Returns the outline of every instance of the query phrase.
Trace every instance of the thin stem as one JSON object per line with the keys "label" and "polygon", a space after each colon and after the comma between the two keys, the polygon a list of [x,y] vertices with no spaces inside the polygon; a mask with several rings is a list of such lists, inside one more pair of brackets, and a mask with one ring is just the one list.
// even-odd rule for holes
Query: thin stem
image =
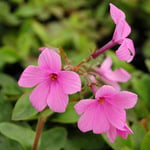
{"label": "thin stem", "polygon": [[86,58],[78,64],[75,66],[78,68],[84,64],[85,63],[91,60],[91,58],[93,57],[89,56]]}
{"label": "thin stem", "polygon": [[38,121],[37,128],[36,129],[36,133],[33,146],[32,149],[33,150],[37,150],[38,144],[42,130],[45,122],[47,118],[48,117],[40,117]]}
{"label": "thin stem", "polygon": [[107,50],[111,48],[117,44],[111,40],[112,41],[110,41],[102,47],[92,54],[91,56],[94,58],[98,57],[98,56]]}

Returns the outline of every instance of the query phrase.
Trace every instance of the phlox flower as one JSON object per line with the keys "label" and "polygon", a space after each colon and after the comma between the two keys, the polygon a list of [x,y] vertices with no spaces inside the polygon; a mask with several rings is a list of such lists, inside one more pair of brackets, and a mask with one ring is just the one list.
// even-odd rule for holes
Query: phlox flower
{"label": "phlox flower", "polygon": [[131,32],[131,28],[127,22],[126,20],[126,16],[125,16],[124,12],[111,3],[110,4],[110,14],[116,26],[111,40],[106,44],[102,47],[93,53],[92,56],[94,58],[98,57],[98,56],[107,50],[118,44],[120,45],[116,52],[116,55],[120,60],[130,62],[132,61],[135,55],[135,50],[133,41],[131,39],[127,38],[128,36]]}
{"label": "phlox flower", "polygon": [[53,50],[48,48],[44,48],[39,56],[38,61],[38,66],[33,66],[31,65],[26,68],[23,72],[18,82],[19,86],[29,88],[27,87],[32,87],[37,86],[33,90],[30,96],[30,101],[35,108],[39,111],[41,111],[48,105],[50,109],[56,112],[64,112],[67,106],[68,102],[68,94],[72,94],[77,92],[81,90],[81,83],[80,78],[78,74],[72,71],[67,71],[61,70],[61,59],[59,55]]}
{"label": "phlox flower", "polygon": [[133,131],[129,128],[127,124],[125,124],[124,128],[121,130],[118,129],[112,126],[111,125],[107,133],[107,136],[110,142],[114,143],[115,140],[117,136],[119,136],[125,139],[127,138],[128,134],[133,134]]}
{"label": "phlox flower", "polygon": [[131,75],[125,70],[121,68],[117,69],[114,71],[113,72],[111,68],[112,64],[112,60],[111,57],[107,56],[101,65],[101,66],[96,68],[98,72],[98,74],[103,81],[108,84],[113,86],[115,88],[119,90],[120,90],[120,86],[119,86],[118,82],[127,82],[131,77]]}
{"label": "phlox flower", "polygon": [[112,127],[116,128],[117,129],[117,135],[122,135],[123,137],[123,133],[121,134],[118,131],[124,132],[125,131],[126,121],[126,114],[125,109],[133,108],[137,101],[137,95],[131,92],[125,91],[119,91],[114,88],[113,87],[108,85],[104,85],[97,90],[95,94],[95,99],[84,99],[78,102],[74,107],[77,113],[81,115],[81,116],[78,121],[78,127],[82,132],[86,132],[91,130],[96,134],[100,134],[106,132],[106,133],[112,131]]}
{"label": "phlox flower", "polygon": [[130,34],[131,30],[131,28],[125,19],[126,17],[123,11],[122,11],[112,4],[110,2],[110,14],[113,20],[116,25],[116,26],[113,36],[112,41],[117,44],[121,44],[121,45],[116,52],[117,57],[121,60],[127,61],[128,62],[132,61],[133,57],[134,59],[135,54],[135,50],[134,45],[132,40],[126,37]]}

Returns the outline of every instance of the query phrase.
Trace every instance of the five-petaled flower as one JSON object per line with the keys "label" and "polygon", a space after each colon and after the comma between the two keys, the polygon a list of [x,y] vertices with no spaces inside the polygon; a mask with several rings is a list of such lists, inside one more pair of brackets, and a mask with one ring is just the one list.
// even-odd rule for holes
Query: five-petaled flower
{"label": "five-petaled flower", "polygon": [[[123,137],[123,133],[128,133],[128,129],[125,129],[126,123],[126,114],[125,109],[128,109],[133,107],[136,103],[137,99],[137,95],[131,92],[125,91],[119,91],[114,88],[113,87],[108,85],[105,85],[100,88],[97,91],[95,95],[95,99],[85,99],[78,102],[74,107],[77,113],[81,115],[80,119],[78,121],[78,127],[82,132],[86,132],[92,130],[96,134],[100,134],[105,132],[109,132],[109,137],[113,138],[118,135],[122,135]],[[111,136],[110,135],[111,131],[113,130],[112,128],[116,129],[115,134],[116,135]]]}
{"label": "five-petaled flower", "polygon": [[131,77],[131,75],[125,70],[121,68],[117,69],[114,71],[113,72],[111,68],[112,64],[112,60],[111,57],[107,56],[101,65],[101,66],[96,68],[101,79],[102,80],[106,83],[113,86],[114,87],[119,90],[120,90],[120,86],[119,86],[118,82],[127,82]]}
{"label": "five-petaled flower", "polygon": [[32,87],[36,86],[34,90],[32,92],[30,96],[30,101],[35,108],[39,111],[41,111],[48,105],[50,109],[56,112],[64,112],[68,103],[68,94],[72,94],[77,92],[81,90],[81,83],[80,78],[78,74],[72,71],[67,71],[61,70],[61,59],[59,55],[53,50],[48,48],[45,48],[41,53],[38,60],[38,66],[33,66],[31,65],[26,68],[22,74],[18,82],[19,86],[24,87]]}

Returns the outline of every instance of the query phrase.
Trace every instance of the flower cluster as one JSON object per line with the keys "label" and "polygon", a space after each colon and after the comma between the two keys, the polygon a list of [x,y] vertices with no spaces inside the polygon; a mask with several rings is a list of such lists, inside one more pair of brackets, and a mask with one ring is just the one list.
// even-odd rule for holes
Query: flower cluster
{"label": "flower cluster", "polygon": [[[89,57],[75,66],[67,67],[62,67],[60,53],[49,47],[40,48],[41,53],[38,60],[38,66],[34,66],[30,65],[24,70],[18,82],[19,86],[28,88],[36,86],[32,92],[30,96],[30,101],[36,110],[43,111],[47,106],[55,112],[61,113],[65,111],[69,101],[68,95],[81,91],[81,82],[79,74],[82,75],[88,74],[88,81],[91,81],[88,84],[96,97],[92,99],[83,99],[76,103],[74,107],[77,113],[81,116],[78,122],[78,128],[83,132],[92,131],[96,134],[107,133],[107,136],[110,142],[114,142],[117,136],[120,136],[125,139],[128,135],[133,133],[126,123],[126,111],[124,110],[134,107],[137,101],[137,95],[131,92],[125,91],[121,91],[121,89],[118,82],[127,82],[132,76],[125,70],[121,68],[114,70],[111,69],[112,63],[111,59],[108,55],[100,66],[92,66],[87,72],[87,65],[85,68],[85,64],[92,59],[90,58],[96,58],[105,51],[117,44],[120,44],[120,46],[116,52],[117,57],[121,60],[129,62],[134,58],[135,52],[133,41],[126,37],[131,33],[131,29],[125,19],[125,15],[122,11],[112,4],[110,4],[110,13],[113,20],[116,25],[112,40],[89,56]],[[102,85],[100,86],[99,82],[95,77],[100,78],[106,85]]]}

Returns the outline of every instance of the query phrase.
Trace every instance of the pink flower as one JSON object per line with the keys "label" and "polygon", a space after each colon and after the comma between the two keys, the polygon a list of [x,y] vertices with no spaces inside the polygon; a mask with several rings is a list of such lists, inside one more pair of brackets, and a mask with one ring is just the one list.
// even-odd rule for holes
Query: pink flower
{"label": "pink flower", "polygon": [[130,33],[131,32],[131,28],[128,23],[127,23],[125,19],[125,15],[122,11],[112,4],[110,4],[110,13],[113,20],[116,25],[116,26],[113,36],[112,40],[114,43],[121,44],[121,45],[117,51],[116,52],[117,57],[121,60],[127,61],[128,62],[132,61],[135,55],[135,50],[134,45],[132,40],[127,38],[127,37]]}
{"label": "pink flower", "polygon": [[18,82],[19,86],[24,87],[31,87],[36,86],[36,87],[32,92],[30,96],[30,101],[35,108],[39,111],[41,111],[48,105],[50,109],[56,112],[64,112],[68,103],[68,94],[72,94],[77,92],[81,90],[81,83],[79,75],[77,73],[70,71],[62,71],[61,68],[61,59],[59,55],[53,50],[48,48],[45,48],[41,53],[38,60],[38,66],[31,66],[31,65],[26,68],[22,74]]}
{"label": "pink flower", "polygon": [[125,139],[127,138],[128,134],[133,134],[133,131],[125,124],[124,128],[121,130],[118,129],[112,126],[111,125],[107,133],[107,136],[110,142],[114,143],[116,137],[119,136],[120,136]]}
{"label": "pink flower", "polygon": [[119,90],[120,90],[120,86],[119,86],[118,82],[127,82],[131,77],[131,76],[128,72],[121,68],[117,69],[114,71],[113,72],[111,68],[112,64],[112,60],[108,55],[105,60],[103,62],[99,68],[97,68],[99,75],[104,82],[108,84],[113,86],[115,88]]}
{"label": "pink flower", "polygon": [[80,119],[78,121],[78,127],[82,132],[86,132],[91,130],[96,134],[98,134],[111,131],[112,126],[113,127],[117,129],[117,131],[123,131],[125,130],[126,120],[126,114],[125,109],[133,108],[137,101],[137,95],[131,92],[125,91],[119,91],[112,87],[108,85],[105,85],[100,88],[97,91],[95,95],[95,99],[87,99],[79,101],[74,107],[77,113],[81,115]]}

